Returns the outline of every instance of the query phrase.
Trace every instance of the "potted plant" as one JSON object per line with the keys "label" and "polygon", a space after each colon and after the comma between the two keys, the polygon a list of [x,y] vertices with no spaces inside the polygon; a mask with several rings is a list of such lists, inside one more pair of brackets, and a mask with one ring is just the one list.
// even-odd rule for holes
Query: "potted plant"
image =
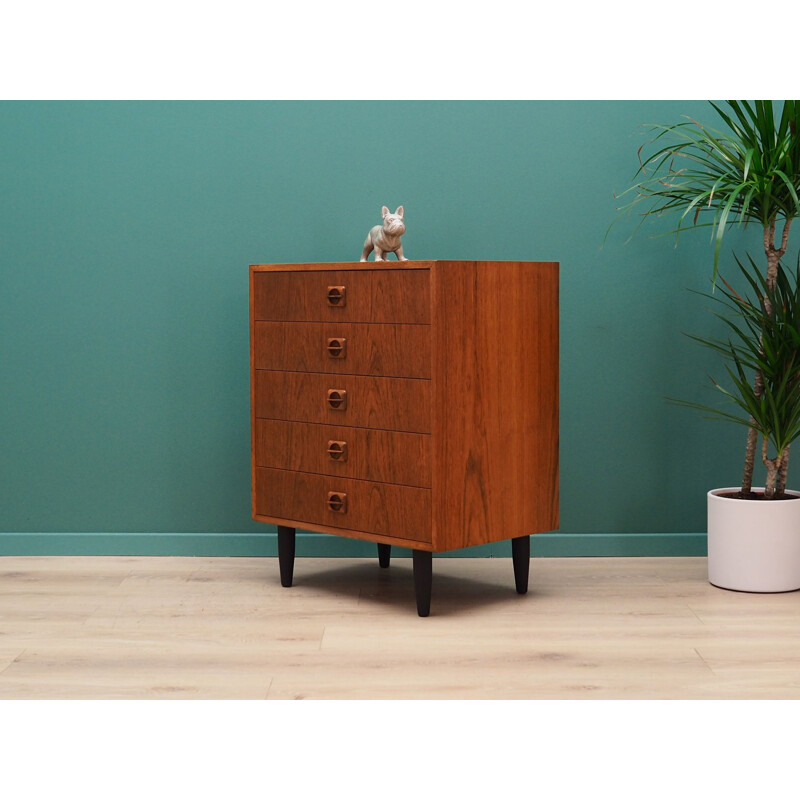
{"label": "potted plant", "polygon": [[[788,100],[779,105],[769,101],[728,101],[726,107],[710,103],[721,124],[719,131],[690,120],[669,126],[651,126],[657,133],[650,143],[653,152],[646,156],[639,150],[640,167],[627,194],[634,196],[621,210],[626,214],[641,209],[643,217],[679,214],[675,234],[688,227],[710,227],[714,248],[711,297],[725,308],[719,314],[731,334],[726,341],[692,337],[725,357],[728,387],[713,381],[733,411],[682,403],[747,427],[742,485],[708,492],[708,533],[709,579],[714,585],[744,591],[788,591],[800,588],[800,494],[786,490],[790,445],[800,434],[800,302],[797,289],[800,267],[791,276],[780,264],[787,250],[792,222],[800,213],[800,101]],[[736,259],[750,292],[743,296],[718,275],[723,235],[732,224],[761,226],[765,263],[761,269],[749,255],[744,263]],[[757,451],[767,473],[764,487],[752,487]]]}

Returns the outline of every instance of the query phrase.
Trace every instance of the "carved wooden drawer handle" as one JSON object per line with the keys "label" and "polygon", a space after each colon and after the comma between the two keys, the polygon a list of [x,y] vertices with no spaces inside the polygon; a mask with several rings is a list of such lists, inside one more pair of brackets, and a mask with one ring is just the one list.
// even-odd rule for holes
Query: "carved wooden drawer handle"
{"label": "carved wooden drawer handle", "polygon": [[340,462],[343,462],[347,460],[348,449],[347,442],[341,441],[329,440],[327,451],[330,459]]}
{"label": "carved wooden drawer handle", "polygon": [[347,405],[347,394],[346,390],[334,389],[329,389],[327,392],[327,402],[330,408],[337,410],[345,410]]}
{"label": "carved wooden drawer handle", "polygon": [[328,286],[327,301],[330,306],[339,307],[344,307],[346,304],[346,286]]}
{"label": "carved wooden drawer handle", "polygon": [[347,343],[345,338],[337,337],[335,338],[327,338],[327,352],[331,358],[346,358],[347,350]]}
{"label": "carved wooden drawer handle", "polygon": [[347,509],[347,497],[346,493],[338,492],[328,492],[327,504],[329,509],[337,513],[346,513]]}

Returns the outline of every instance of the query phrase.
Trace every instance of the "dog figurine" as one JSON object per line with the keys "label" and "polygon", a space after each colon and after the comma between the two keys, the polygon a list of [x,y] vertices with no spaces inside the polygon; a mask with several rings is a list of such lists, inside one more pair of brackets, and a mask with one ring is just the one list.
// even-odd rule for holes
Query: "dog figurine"
{"label": "dog figurine", "polygon": [[392,215],[388,207],[383,206],[381,210],[384,224],[375,226],[371,229],[366,239],[360,261],[365,262],[371,252],[375,250],[375,261],[386,261],[385,255],[393,251],[399,261],[407,261],[403,254],[402,244],[400,238],[406,231],[404,220],[404,208],[401,204]]}

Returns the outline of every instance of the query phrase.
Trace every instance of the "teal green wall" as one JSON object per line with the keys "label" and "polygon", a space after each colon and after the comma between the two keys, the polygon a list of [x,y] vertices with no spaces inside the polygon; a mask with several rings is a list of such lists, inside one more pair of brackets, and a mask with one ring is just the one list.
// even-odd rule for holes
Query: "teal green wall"
{"label": "teal green wall", "polygon": [[[600,246],[617,204],[612,193],[626,188],[635,171],[644,122],[675,122],[684,114],[708,120],[708,106],[701,102],[0,102],[0,532],[0,552],[156,552],[256,554],[273,551],[272,529],[249,519],[248,264],[258,262],[357,260],[364,236],[384,205],[406,207],[405,253],[413,258],[558,260],[561,264],[561,532],[536,543],[534,553],[556,555],[703,552],[705,490],[738,482],[742,433],[665,404],[664,396],[701,397],[706,374],[716,364],[679,334],[709,327],[704,304],[685,289],[705,289],[712,254],[705,234],[687,234],[676,250],[672,238],[651,238],[652,224],[626,245],[633,223],[613,229],[605,248]],[[319,536],[302,538],[297,554],[362,552],[363,544]],[[734,232],[732,243],[758,253],[758,231]]]}

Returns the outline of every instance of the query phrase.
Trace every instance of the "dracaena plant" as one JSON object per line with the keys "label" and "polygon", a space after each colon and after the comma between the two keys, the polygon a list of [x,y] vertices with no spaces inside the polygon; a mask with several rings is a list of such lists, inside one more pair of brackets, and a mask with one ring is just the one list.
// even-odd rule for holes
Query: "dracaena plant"
{"label": "dracaena plant", "polygon": [[[764,301],[770,303],[767,291],[775,288],[781,259],[787,250],[792,222],[800,213],[800,101],[787,100],[780,103],[769,101],[727,101],[725,106],[711,103],[720,127],[716,129],[690,119],[670,126],[650,126],[656,136],[639,150],[639,167],[632,186],[620,197],[630,198],[620,210],[624,216],[639,211],[643,217],[677,215],[677,224],[671,232],[677,235],[686,228],[710,228],[714,250],[712,279],[716,283],[724,234],[733,225],[757,224],[763,231],[764,263],[760,269],[748,258],[754,273],[763,276]],[[741,491],[744,496],[751,493],[759,426],[752,416],[748,421],[748,434]],[[779,496],[785,487],[789,457],[787,448],[778,471],[776,492]],[[752,389],[754,398],[759,401],[764,392],[764,376],[756,366]]]}
{"label": "dracaena plant", "polygon": [[[673,402],[702,411],[711,416],[735,422],[754,430],[763,438],[762,459],[766,467],[765,499],[773,499],[781,495],[779,476],[792,442],[800,436],[800,262],[791,277],[779,264],[772,286],[760,272],[750,257],[747,268],[736,258],[738,266],[751,290],[743,296],[721,277],[716,293],[704,295],[722,309],[714,314],[727,326],[728,339],[689,336],[695,341],[718,352],[723,358],[727,375],[726,385],[712,378],[712,384],[728,400],[723,408],[679,400]],[[760,391],[756,391],[754,380],[756,373],[761,376]]]}

